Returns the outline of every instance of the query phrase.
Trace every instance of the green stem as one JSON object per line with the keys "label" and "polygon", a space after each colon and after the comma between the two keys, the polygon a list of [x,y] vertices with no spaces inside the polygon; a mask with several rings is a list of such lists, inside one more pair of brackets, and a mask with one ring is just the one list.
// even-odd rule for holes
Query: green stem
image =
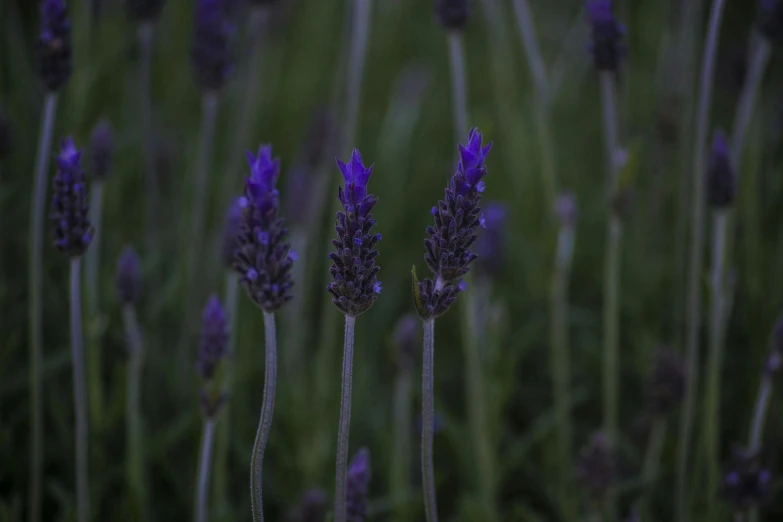
{"label": "green stem", "polygon": [[[710,303],[709,348],[707,367],[704,418],[704,448],[707,459],[707,492],[708,500],[712,500],[715,492],[718,488],[720,465],[720,398],[723,351],[722,334],[725,330],[723,323],[726,321],[725,304],[726,291],[723,286],[727,213],[719,209],[715,214],[715,222],[713,233],[711,283],[712,289]],[[715,519],[716,502],[707,501],[708,520]]]}
{"label": "green stem", "polygon": [[422,477],[426,522],[434,522],[438,521],[433,458],[434,418],[434,338],[435,324],[433,318],[423,320],[423,328],[424,332],[423,341],[422,386],[422,432],[421,453]]}
{"label": "green stem", "polygon": [[619,368],[618,335],[619,331],[619,297],[620,275],[620,259],[622,232],[622,224],[618,216],[612,215],[610,219],[607,234],[606,255],[604,269],[604,289],[605,301],[603,318],[605,342],[603,376],[604,388],[604,429],[613,448],[617,448]]}
{"label": "green stem", "polygon": [[215,420],[212,418],[208,418],[204,421],[202,440],[202,444],[200,452],[198,476],[197,481],[197,490],[194,520],[196,522],[206,522],[207,518],[207,500],[210,470],[210,465],[212,448],[215,428]]}
{"label": "green stem", "polygon": [[467,114],[467,93],[464,50],[461,31],[455,31],[448,32],[448,39],[451,79],[452,86],[453,122],[456,142],[463,139],[463,134],[468,131]]}
{"label": "green stem", "polygon": [[264,518],[263,511],[262,479],[263,473],[263,463],[264,453],[270,433],[274,410],[277,370],[277,351],[274,313],[264,311],[266,365],[265,363],[265,371],[263,402],[260,420],[253,448],[251,463],[250,487],[251,491],[251,508],[254,522],[263,522]]}
{"label": "green stem", "polygon": [[652,426],[645,456],[642,477],[644,481],[644,489],[639,504],[638,513],[642,520],[653,520],[650,512],[650,500],[653,495],[660,465],[661,453],[665,439],[667,428],[667,424],[665,418],[656,418]]}
{"label": "green stem", "polygon": [[75,450],[78,522],[86,522],[90,521],[89,510],[88,446],[88,417],[87,400],[85,386],[85,377],[82,326],[81,293],[81,260],[78,256],[71,260],[70,291],[72,363],[73,371],[73,385],[75,412]]}
{"label": "green stem", "polygon": [[[221,418],[217,421],[219,425],[216,436],[214,483],[214,492],[215,504],[219,510],[224,511],[230,509],[228,492],[229,486],[229,460],[231,417],[231,408],[232,400],[227,400],[223,406]],[[233,395],[234,382],[236,373],[237,357],[236,351],[237,341],[237,331],[236,324],[239,284],[238,282],[238,274],[230,270],[225,277],[225,293],[226,313],[228,320],[228,350],[229,358],[226,365],[227,371],[225,381],[225,391],[229,398]]]}
{"label": "green stem", "polygon": [[721,22],[725,0],[713,0],[706,38],[700,75],[700,86],[696,130],[696,140],[694,145],[691,229],[691,243],[690,261],[688,270],[686,323],[687,329],[686,352],[686,388],[681,415],[677,461],[675,507],[676,505],[676,521],[683,522],[689,520],[686,485],[688,460],[696,394],[697,368],[701,314],[701,280],[703,249],[704,192],[704,169],[714,73]]}
{"label": "green stem", "polygon": [[350,422],[351,416],[351,399],[355,327],[355,317],[346,315],[342,372],[342,386],[337,445],[335,490],[334,509],[334,522],[346,522],[347,518],[346,507],[346,493]]}
{"label": "green stem", "polygon": [[390,482],[391,498],[395,505],[393,520],[397,522],[410,522],[410,511],[408,499],[410,490],[411,448],[411,440],[412,427],[411,423],[412,411],[411,401],[412,397],[413,384],[411,371],[406,368],[399,371],[395,379],[393,404],[394,418],[393,428],[394,438],[392,459],[390,465]]}
{"label": "green stem", "polygon": [[144,473],[144,461],[141,404],[141,378],[144,357],[142,340],[135,309],[132,304],[125,304],[123,308],[123,317],[129,360],[126,403],[127,422],[126,427],[127,461],[127,476],[129,495],[140,521],[147,520],[146,495]]}
{"label": "green stem", "polygon": [[354,0],[352,32],[350,54],[350,64],[348,72],[349,76],[346,96],[345,129],[346,146],[351,147],[355,146],[355,134],[357,125],[363,79],[363,71],[366,59],[367,42],[371,18],[371,0]]}
{"label": "green stem", "polygon": [[41,125],[35,168],[35,182],[32,195],[29,238],[30,236],[29,309],[30,402],[32,425],[30,447],[31,445],[29,505],[31,522],[40,522],[41,516],[43,453],[43,387],[42,376],[43,354],[42,319],[41,289],[42,285],[42,264],[43,228],[48,166],[51,150],[51,143],[56,113],[58,96],[56,92],[51,92],[46,95]]}
{"label": "green stem", "polygon": [[86,273],[86,286],[89,320],[88,325],[89,345],[87,355],[88,390],[90,411],[93,427],[98,432],[103,424],[103,396],[101,372],[101,320],[98,288],[99,284],[98,280],[100,271],[100,245],[102,222],[103,182],[97,179],[93,185],[90,202],[89,214],[95,230],[92,242],[86,253],[85,265]]}
{"label": "green stem", "polygon": [[617,101],[615,83],[616,78],[614,72],[610,71],[604,71],[600,73],[601,96],[604,134],[605,158],[609,175],[607,180],[609,193],[610,197],[614,196],[617,189],[618,181],[618,171],[616,159],[616,155],[618,148],[617,109]]}
{"label": "green stem", "polygon": [[736,176],[736,183],[738,184],[741,172],[740,168],[747,130],[752,116],[761,83],[772,53],[770,44],[765,37],[756,35],[756,45],[750,61],[750,65],[737,107],[732,135],[731,148],[732,157],[735,164]]}
{"label": "green stem", "polygon": [[153,26],[151,22],[146,22],[139,26],[138,35],[140,53],[138,82],[139,80],[139,105],[140,129],[144,152],[145,166],[145,187],[147,199],[146,206],[146,241],[149,252],[156,252],[159,246],[158,229],[160,223],[158,219],[160,198],[155,155],[155,134],[153,125],[151,91],[151,72],[152,58]]}

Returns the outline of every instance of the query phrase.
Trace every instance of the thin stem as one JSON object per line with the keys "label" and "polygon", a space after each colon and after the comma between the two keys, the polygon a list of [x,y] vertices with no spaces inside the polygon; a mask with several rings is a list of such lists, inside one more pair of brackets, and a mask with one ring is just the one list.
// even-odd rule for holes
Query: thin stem
{"label": "thin stem", "polygon": [[147,199],[146,206],[146,241],[149,252],[156,252],[159,244],[158,240],[159,214],[159,189],[155,156],[155,137],[152,114],[151,87],[152,46],[153,40],[153,26],[151,22],[146,22],[139,26],[138,35],[140,51],[138,80],[139,84],[140,129],[144,152],[145,166],[145,186]]}
{"label": "thin stem", "polygon": [[[706,402],[704,410],[704,446],[707,458],[707,494],[711,497],[718,489],[718,482],[720,462],[720,400],[722,360],[722,334],[725,330],[723,324],[726,319],[725,309],[724,268],[727,214],[720,210],[715,213],[713,233],[711,281],[712,290],[710,302],[709,348],[706,380]],[[715,517],[715,502],[708,502],[708,519],[712,521]]]}
{"label": "thin stem", "polygon": [[617,113],[617,103],[615,83],[616,78],[614,73],[610,71],[604,71],[600,73],[601,96],[604,134],[605,158],[609,175],[607,181],[610,192],[609,196],[613,196],[616,189],[618,180],[617,175],[618,170],[615,156],[617,152],[618,146]]}
{"label": "thin stem", "polygon": [[665,439],[667,428],[667,424],[665,418],[656,418],[651,429],[644,461],[643,473],[642,477],[644,481],[644,489],[639,504],[639,515],[642,520],[652,520],[649,504],[654,492],[661,458],[661,453]]}
{"label": "thin stem", "polygon": [[434,522],[438,521],[433,458],[434,416],[434,340],[435,325],[434,319],[424,319],[423,324],[423,352],[422,375],[422,436],[421,451],[422,477],[426,522]]}
{"label": "thin stem", "polygon": [[[216,442],[214,484],[214,492],[215,504],[220,510],[228,508],[229,497],[228,493],[229,483],[228,462],[231,421],[231,401],[229,400],[223,405],[221,418],[218,419],[219,429],[216,436]],[[238,274],[230,270],[225,277],[225,293],[226,313],[228,320],[228,350],[229,358],[226,365],[225,389],[227,396],[231,397],[236,373],[237,358],[236,349],[236,322],[238,298]]]}
{"label": "thin stem", "polygon": [[35,168],[35,182],[32,195],[30,223],[29,282],[29,336],[31,417],[32,421],[31,442],[29,507],[31,522],[40,522],[41,514],[41,502],[43,455],[43,390],[42,375],[43,353],[41,292],[42,280],[42,260],[43,226],[48,166],[51,150],[51,142],[57,105],[57,92],[47,93],[43,112]]}
{"label": "thin stem", "polygon": [[351,398],[355,324],[356,317],[347,315],[346,314],[342,372],[342,383],[340,415],[337,444],[335,489],[334,512],[334,522],[346,522],[347,518],[346,509],[346,493],[347,471],[351,409]]}
{"label": "thin stem", "polygon": [[73,383],[76,428],[75,433],[76,446],[75,450],[78,522],[89,522],[88,442],[88,419],[87,400],[85,386],[85,377],[82,326],[81,293],[81,260],[78,256],[71,260],[70,288],[71,332]]}
{"label": "thin stem", "polygon": [[[749,450],[751,454],[755,454],[760,450],[763,431],[767,412],[772,392],[773,381],[769,373],[765,371],[763,375],[753,415],[749,438]],[[757,522],[759,518],[758,508],[756,507],[750,511],[749,518],[749,522]]]}
{"label": "thin stem", "polygon": [[750,65],[737,107],[734,122],[731,145],[731,151],[736,169],[736,181],[738,184],[741,171],[740,167],[748,126],[752,116],[759,89],[771,55],[771,47],[766,38],[755,35],[756,45],[750,61]]}
{"label": "thin stem", "polygon": [[467,116],[467,93],[464,50],[461,31],[454,31],[448,32],[448,39],[452,92],[453,122],[455,135],[455,139],[459,141],[468,129]]}
{"label": "thin stem", "polygon": [[250,486],[251,492],[251,508],[254,522],[264,522],[263,512],[262,478],[264,452],[269,437],[274,411],[277,368],[275,318],[273,313],[264,312],[266,365],[265,372],[263,401],[261,416],[253,449],[251,464]]}
{"label": "thin stem", "polygon": [[393,453],[390,465],[390,481],[391,497],[395,505],[393,521],[398,522],[410,522],[410,511],[408,499],[410,490],[411,444],[410,440],[412,431],[411,423],[412,411],[411,401],[412,397],[412,375],[410,369],[402,369],[395,378],[393,406],[394,416],[393,428],[394,432]]}
{"label": "thin stem", "polygon": [[701,279],[703,247],[704,193],[704,168],[714,72],[721,22],[725,0],[713,0],[706,38],[700,78],[700,86],[696,130],[696,140],[694,144],[691,231],[691,247],[687,286],[687,306],[686,315],[687,331],[686,354],[686,387],[680,425],[676,480],[676,520],[683,522],[689,519],[686,503],[686,490],[687,468],[693,417],[694,413],[700,326],[701,316]]}
{"label": "thin stem", "polygon": [[211,457],[215,426],[215,420],[212,418],[207,418],[204,422],[197,483],[197,491],[194,522],[206,522],[207,518],[207,500]]}
{"label": "thin stem", "polygon": [[349,76],[348,80],[345,119],[345,139],[348,147],[353,147],[355,143],[355,133],[357,125],[362,86],[363,72],[366,56],[367,42],[371,18],[371,0],[354,0],[351,47],[350,52]]}
{"label": "thin stem", "polygon": [[137,509],[141,520],[147,520],[145,483],[144,478],[144,461],[141,404],[141,376],[144,356],[142,340],[135,309],[132,304],[124,304],[123,309],[123,318],[129,359],[126,404],[127,421],[126,426],[127,462],[127,474],[128,488],[133,504]]}
{"label": "thin stem", "polygon": [[95,229],[92,242],[86,253],[86,289],[88,305],[88,329],[89,343],[87,355],[88,393],[93,429],[102,426],[103,396],[101,373],[101,344],[100,307],[98,293],[98,283],[100,260],[100,249],[102,208],[103,198],[103,183],[100,179],[93,182],[89,214]]}
{"label": "thin stem", "polygon": [[619,368],[618,336],[619,332],[619,297],[620,275],[620,259],[622,232],[622,224],[618,216],[612,215],[609,222],[604,270],[604,289],[605,301],[603,319],[604,323],[604,365],[603,369],[604,397],[604,428],[608,438],[614,448],[617,443]]}
{"label": "thin stem", "polygon": [[202,119],[195,166],[193,197],[189,227],[189,233],[183,236],[188,239],[187,248],[185,279],[185,313],[180,331],[180,339],[178,352],[181,362],[186,360],[189,330],[187,326],[191,321],[195,308],[196,297],[194,293],[196,286],[196,277],[202,252],[204,220],[208,179],[211,169],[211,165],[218,105],[218,96],[216,92],[209,92],[204,95],[202,102]]}
{"label": "thin stem", "polygon": [[572,439],[572,429],[570,413],[570,372],[568,294],[569,281],[574,239],[573,226],[563,224],[559,232],[554,277],[551,290],[550,357],[554,403],[557,421],[557,445],[558,463],[557,490],[560,506],[565,515],[573,517],[571,510],[572,500],[568,492],[568,482],[573,470],[571,451]]}

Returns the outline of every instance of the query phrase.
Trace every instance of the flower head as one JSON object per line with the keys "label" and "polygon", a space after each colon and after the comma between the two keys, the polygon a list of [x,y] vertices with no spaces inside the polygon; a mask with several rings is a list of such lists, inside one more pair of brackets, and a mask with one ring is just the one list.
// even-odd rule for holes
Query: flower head
{"label": "flower head", "polygon": [[420,322],[416,316],[412,314],[404,314],[398,321],[395,327],[392,338],[394,346],[396,350],[396,358],[398,369],[402,371],[410,370],[415,363],[417,350],[418,350],[420,339]]}
{"label": "flower head", "polygon": [[106,179],[111,167],[113,152],[113,133],[110,123],[105,120],[101,120],[93,131],[91,138],[91,153],[93,176],[97,179],[102,180]]}
{"label": "flower head", "polygon": [[759,0],[758,23],[760,31],[770,42],[778,44],[783,44],[783,0]]}
{"label": "flower head", "polygon": [[445,196],[431,211],[435,224],[426,228],[429,236],[425,241],[425,260],[433,275],[433,280],[427,279],[415,283],[415,301],[420,317],[433,318],[445,312],[462,289],[459,279],[470,270],[469,265],[479,256],[470,249],[478,236],[478,227],[486,227],[486,220],[479,205],[485,186],[483,179],[488,171],[483,163],[493,144],[483,145],[481,133],[475,128],[470,130],[467,146],[459,145],[460,159],[458,166],[445,191]]}
{"label": "flower head", "polygon": [[492,202],[487,204],[484,210],[484,225],[486,230],[478,240],[476,244],[476,249],[478,256],[478,267],[481,273],[487,276],[491,276],[497,274],[501,269],[503,265],[506,245],[506,222],[508,214],[508,208],[505,204],[497,202]]}
{"label": "flower head", "polygon": [[72,139],[69,137],[62,141],[61,152],[57,158],[58,170],[54,178],[54,193],[52,201],[52,210],[50,218],[55,232],[55,245],[62,252],[72,257],[81,256],[91,243],[94,231],[88,216],[88,190],[81,164],[81,152],[77,150]]}
{"label": "flower head", "polygon": [[221,259],[225,267],[230,269],[233,266],[235,253],[238,247],[238,240],[241,230],[243,207],[247,205],[247,200],[243,197],[238,197],[233,200],[226,213],[221,241]]}
{"label": "flower head", "polygon": [[139,22],[149,22],[158,18],[162,9],[165,0],[126,0],[126,5],[129,13],[132,18]]}
{"label": "flower head", "polygon": [[653,373],[649,399],[651,414],[664,417],[675,409],[683,399],[685,388],[685,370],[682,360],[675,352],[668,350],[661,350],[658,354],[656,363]]}
{"label": "flower head", "polygon": [[140,262],[138,256],[132,247],[126,246],[123,250],[118,260],[116,276],[116,286],[119,299],[123,304],[133,304],[138,300],[140,295],[141,271]]}
{"label": "flower head", "polygon": [[559,195],[555,203],[555,214],[562,226],[567,227],[574,227],[578,216],[576,200],[572,193],[564,193]]}
{"label": "flower head", "polygon": [[279,216],[278,192],[276,186],[280,168],[280,159],[273,159],[271,146],[266,145],[260,147],[257,155],[248,154],[251,175],[246,179],[245,196],[238,201],[242,211],[236,249],[233,258],[233,267],[241,276],[240,282],[245,288],[249,296],[259,307],[268,312],[276,311],[292,298],[290,290],[293,285],[290,272],[295,255],[287,241],[288,232]]}
{"label": "flower head", "polygon": [[714,134],[707,176],[707,200],[712,207],[718,209],[724,209],[732,205],[735,198],[735,176],[730,155],[729,147],[725,133],[721,130],[717,130]]}
{"label": "flower head", "polygon": [[593,435],[589,443],[583,450],[580,456],[577,468],[577,475],[586,493],[591,500],[599,504],[603,502],[615,478],[615,464],[608,440],[604,434],[599,432]]}
{"label": "flower head", "polygon": [[218,298],[212,294],[203,312],[201,337],[196,366],[197,372],[205,384],[201,394],[202,408],[206,416],[211,418],[215,416],[224,402],[224,394],[219,388],[219,383],[215,382],[215,376],[220,364],[228,355],[228,343],[229,339],[227,319],[225,312]]}
{"label": "flower head", "polygon": [[590,0],[587,4],[587,10],[592,29],[592,41],[590,47],[596,69],[608,71],[616,71],[619,67],[622,58],[625,53],[625,49],[622,40],[626,30],[623,25],[617,22],[614,12],[613,0]]}
{"label": "flower head", "polygon": [[221,89],[226,80],[231,69],[231,63],[230,42],[234,29],[228,19],[227,7],[224,0],[198,0],[195,16],[192,50],[191,54],[197,82],[204,91],[217,91]]}
{"label": "flower head", "polygon": [[739,446],[734,446],[732,456],[725,469],[722,492],[723,496],[732,506],[739,513],[764,504],[770,497],[772,478],[770,470],[762,465],[762,459],[760,454],[751,452]]}
{"label": "flower head", "polygon": [[435,0],[436,13],[439,21],[446,29],[453,30],[463,30],[467,23],[469,11],[468,6],[468,0]]}
{"label": "flower head", "polygon": [[370,463],[369,451],[365,448],[361,448],[349,463],[346,490],[346,514],[348,522],[364,522],[367,512],[368,492],[370,477]]}
{"label": "flower head", "polygon": [[37,44],[38,66],[40,77],[46,89],[51,92],[58,91],[64,84],[70,76],[72,68],[71,25],[64,0],[43,0],[41,6],[41,30]]}
{"label": "flower head", "polygon": [[364,312],[373,305],[381,291],[381,284],[377,277],[380,268],[374,264],[378,253],[376,246],[381,239],[381,234],[371,232],[375,224],[371,211],[377,202],[377,198],[367,192],[367,185],[374,166],[365,167],[358,149],[354,149],[351,159],[347,164],[338,159],[336,160],[345,182],[345,186],[338,189],[338,196],[344,210],[337,212],[335,228],[337,236],[332,242],[336,249],[327,256],[333,261],[329,270],[334,280],[327,285],[327,290],[333,295],[332,301],[339,310],[347,315],[356,316]]}

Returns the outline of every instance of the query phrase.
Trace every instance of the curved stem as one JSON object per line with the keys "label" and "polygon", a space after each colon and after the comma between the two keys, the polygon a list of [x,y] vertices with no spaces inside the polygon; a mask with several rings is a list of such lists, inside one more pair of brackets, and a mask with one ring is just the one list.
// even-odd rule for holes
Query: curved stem
{"label": "curved stem", "polygon": [[42,376],[43,354],[41,292],[42,280],[42,257],[43,227],[48,165],[51,152],[51,142],[57,106],[57,92],[47,93],[43,112],[35,168],[35,182],[32,193],[30,224],[29,281],[29,313],[30,399],[32,426],[31,432],[30,485],[29,498],[30,522],[39,522],[41,517],[41,501],[43,457],[43,389]]}
{"label": "curved stem", "polygon": [[448,39],[451,79],[452,86],[453,122],[456,142],[459,142],[468,130],[467,115],[467,93],[464,50],[461,31],[449,31]]}
{"label": "curved stem", "polygon": [[153,26],[151,22],[141,24],[138,30],[138,35],[140,51],[139,64],[139,105],[140,129],[144,152],[145,166],[145,187],[147,199],[146,206],[146,238],[148,252],[156,252],[159,244],[158,237],[159,190],[155,154],[155,137],[152,114],[151,89],[151,75]]}
{"label": "curved stem", "polygon": [[345,139],[348,147],[353,147],[355,143],[355,134],[358,118],[363,76],[363,71],[365,63],[368,34],[371,21],[371,0],[354,0],[351,48],[350,53],[349,75],[347,89],[345,121]]}
{"label": "curved stem", "polygon": [[351,409],[351,396],[354,346],[355,317],[346,315],[342,372],[342,386],[340,412],[337,445],[334,514],[334,522],[346,522],[346,493],[347,471]]}
{"label": "curved stem", "polygon": [[251,507],[254,522],[264,522],[263,512],[262,478],[264,452],[269,436],[274,410],[277,367],[275,317],[273,313],[264,312],[266,362],[263,401],[260,420],[254,444],[251,462],[250,488],[251,492]]}
{"label": "curved stem", "polygon": [[86,282],[85,286],[87,295],[88,309],[88,338],[89,344],[87,354],[88,389],[90,412],[94,430],[99,432],[102,425],[103,399],[101,372],[101,356],[100,307],[98,294],[100,257],[101,224],[103,196],[103,183],[100,179],[93,182],[89,214],[95,229],[92,242],[85,255]]}
{"label": "curved stem", "polygon": [[687,327],[686,358],[686,387],[680,425],[676,480],[676,521],[683,522],[689,519],[686,503],[686,490],[687,468],[693,417],[694,412],[700,325],[701,319],[701,281],[703,246],[704,194],[704,169],[713,81],[720,28],[725,0],[713,0],[706,38],[700,77],[700,84],[696,131],[696,140],[694,144],[691,231],[691,244],[690,261],[688,270],[686,319]]}
{"label": "curved stem", "polygon": [[638,513],[642,520],[652,520],[649,510],[649,506],[650,500],[653,494],[660,464],[661,453],[665,439],[667,428],[667,424],[665,418],[657,418],[653,423],[649,438],[645,457],[642,477],[644,482],[644,489],[640,500]]}
{"label": "curved stem", "polygon": [[81,259],[77,257],[71,260],[70,290],[71,332],[74,401],[75,409],[75,442],[77,502],[78,522],[89,522],[88,442],[88,421],[87,400],[85,386],[85,376],[83,346],[81,301]]}
{"label": "curved stem", "polygon": [[423,340],[422,384],[422,432],[421,453],[422,475],[426,522],[434,522],[438,521],[433,457],[434,419],[434,332],[435,326],[434,319],[424,319],[423,324],[424,333]]}
{"label": "curved stem", "polygon": [[194,522],[205,522],[207,519],[207,494],[209,481],[212,446],[214,436],[215,422],[214,418],[207,418],[204,423],[203,429],[202,442],[200,453],[199,466],[197,484],[197,491]]}
{"label": "curved stem", "polygon": [[147,520],[146,501],[146,493],[144,485],[144,465],[142,423],[140,402],[141,398],[141,377],[143,362],[143,346],[135,309],[132,304],[125,304],[123,308],[123,316],[129,360],[126,405],[127,421],[126,425],[127,463],[127,477],[129,494],[141,520]]}

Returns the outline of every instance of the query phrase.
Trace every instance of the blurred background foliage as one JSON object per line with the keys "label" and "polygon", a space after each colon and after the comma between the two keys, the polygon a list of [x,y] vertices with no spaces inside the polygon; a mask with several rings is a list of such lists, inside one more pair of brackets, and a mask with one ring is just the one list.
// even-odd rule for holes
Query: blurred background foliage
{"label": "blurred background foliage", "polygon": [[[422,520],[417,432],[409,433],[414,455],[408,499],[389,498],[395,349],[390,337],[397,319],[411,310],[410,266],[422,266],[424,228],[452,170],[455,154],[446,36],[427,0],[374,1],[356,142],[323,148],[316,166],[308,165],[313,122],[330,114],[327,135],[339,136],[351,11],[346,0],[289,0],[274,6],[263,30],[262,58],[252,73],[261,79],[247,143],[235,143],[248,57],[246,5],[237,7],[233,78],[221,97],[203,252],[195,292],[200,309],[210,293],[224,292],[218,245],[227,201],[224,182],[238,195],[245,175],[244,152],[270,142],[282,160],[282,212],[310,241],[299,257],[304,266],[316,259],[312,279],[296,281],[296,300],[278,320],[281,366],[276,411],[265,467],[265,505],[269,520],[282,520],[306,488],[332,488],[339,399],[341,318],[324,291],[328,265],[325,255],[339,177],[331,159],[357,146],[376,169],[369,188],[381,199],[375,214],[383,239],[379,261],[384,291],[376,305],[357,322],[351,453],[365,445],[372,452],[371,520],[389,520],[400,502],[411,505],[410,519]],[[115,296],[114,267],[123,245],[133,244],[141,254],[145,278],[139,313],[146,345],[143,403],[151,512],[156,520],[182,520],[190,516],[200,433],[200,413],[194,365],[198,324],[192,324],[193,342],[187,363],[175,357],[185,291],[182,268],[200,115],[200,97],[190,66],[193,0],[168,0],[155,30],[152,95],[162,202],[160,250],[145,249],[144,165],[137,107],[138,46],[134,27],[119,1],[100,0],[100,15],[91,16],[87,0],[70,0],[74,42],[74,72],[61,97],[54,142],[70,134],[84,148],[98,119],[107,118],[116,131],[116,157],[106,185],[102,235],[101,316],[85,319],[88,336],[100,334],[105,410],[91,437],[91,476],[95,520],[135,520],[124,482],[124,404],[126,360],[120,307]],[[509,206],[503,267],[491,277],[491,298],[484,305],[492,334],[482,345],[488,419],[502,521],[555,520],[558,510],[548,480],[556,455],[548,357],[548,296],[554,256],[555,226],[543,189],[534,120],[535,98],[510,1],[476,0],[466,35],[469,120],[494,141],[485,197]],[[627,62],[619,76],[621,137],[638,154],[623,249],[621,308],[621,504],[626,507],[638,492],[637,476],[646,443],[644,409],[654,354],[660,346],[683,347],[692,97],[707,8],[681,30],[681,1],[619,1],[617,17],[627,25]],[[589,31],[581,0],[530,1],[549,77],[559,190],[574,192],[579,210],[570,296],[570,322],[576,452],[600,426],[602,269],[607,208],[598,82],[586,48]],[[13,128],[13,152],[0,162],[0,520],[22,520],[28,476],[27,241],[28,206],[43,94],[35,70],[38,1],[0,1],[0,107]],[[721,455],[728,456],[732,441],[744,441],[772,325],[783,304],[783,52],[774,53],[751,126],[743,170],[732,273],[736,288],[727,344],[722,395]],[[44,250],[45,442],[45,520],[74,520],[72,399],[67,319],[67,266],[48,242]],[[443,422],[435,444],[440,511],[444,520],[487,520],[477,497],[478,476],[467,422],[461,303],[437,324],[436,405]],[[249,520],[248,463],[261,401],[263,362],[262,313],[241,294],[237,337],[237,387],[230,401],[229,503],[213,506],[214,520]],[[730,128],[745,68],[748,36],[756,11],[755,1],[729,1],[720,45],[712,117],[713,125]],[[670,429],[653,504],[658,521],[670,519],[676,439]],[[782,417],[770,415],[765,446],[779,449]],[[682,53],[679,34],[691,34],[697,52]],[[766,511],[766,520],[780,520],[783,502],[776,500]],[[304,207],[324,210],[310,223],[298,219]],[[289,181],[297,169],[305,173],[298,184]],[[775,395],[770,411],[781,410]],[[325,193],[327,206],[315,203]],[[414,391],[413,413],[420,408]]]}

